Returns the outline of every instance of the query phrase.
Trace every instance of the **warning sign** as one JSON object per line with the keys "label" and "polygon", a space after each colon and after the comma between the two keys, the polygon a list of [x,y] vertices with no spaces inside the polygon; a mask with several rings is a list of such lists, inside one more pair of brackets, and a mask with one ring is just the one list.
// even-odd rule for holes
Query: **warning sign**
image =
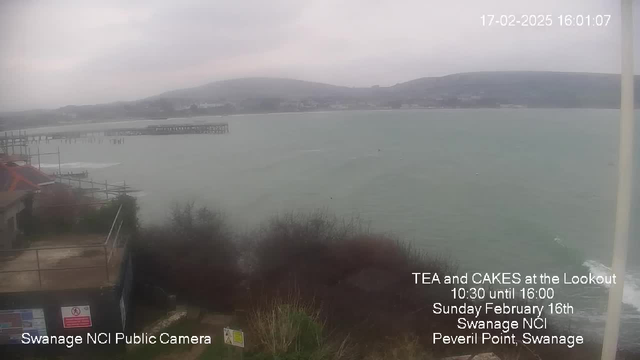
{"label": "warning sign", "polygon": [[238,330],[233,330],[228,328],[224,328],[224,343],[230,345],[244,348],[244,335],[242,331]]}
{"label": "warning sign", "polygon": [[61,311],[63,322],[63,328],[83,328],[92,327],[92,322],[90,309],[90,305],[84,305],[80,306],[61,307]]}

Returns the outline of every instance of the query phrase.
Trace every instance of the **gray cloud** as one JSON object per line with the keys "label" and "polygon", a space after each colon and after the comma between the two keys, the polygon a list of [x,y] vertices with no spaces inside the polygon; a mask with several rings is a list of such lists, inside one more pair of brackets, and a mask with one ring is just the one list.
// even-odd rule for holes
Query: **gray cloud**
{"label": "gray cloud", "polygon": [[[168,90],[193,86],[217,80],[248,76],[282,76],[352,86],[388,85],[425,76],[437,76],[457,72],[503,70],[538,70],[608,72],[619,72],[619,2],[604,0],[528,1],[498,0],[433,1],[417,0],[272,0],[214,1],[194,0],[172,1],[58,1],[54,2],[8,0],[0,3],[0,110],[46,107],[137,99]],[[479,17],[484,14],[549,14],[555,17],[562,14],[611,14],[613,19],[607,28],[563,28],[557,25],[547,28],[519,28],[483,27]],[[640,5],[636,5],[636,28],[640,29]],[[635,48],[640,60],[640,44]]]}

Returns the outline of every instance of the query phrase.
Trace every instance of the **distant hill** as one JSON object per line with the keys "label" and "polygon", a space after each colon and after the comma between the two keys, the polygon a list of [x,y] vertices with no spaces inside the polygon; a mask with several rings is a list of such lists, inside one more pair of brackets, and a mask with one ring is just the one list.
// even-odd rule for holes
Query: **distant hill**
{"label": "distant hill", "polygon": [[[464,73],[432,78],[422,78],[396,85],[389,89],[403,98],[412,97],[425,97],[436,96],[453,97],[476,96],[493,99],[502,104],[513,104],[531,107],[598,108],[615,108],[620,106],[620,76],[612,74],[547,72],[479,72],[475,73]],[[640,77],[636,77],[636,88],[640,83]]]}
{"label": "distant hill", "polygon": [[[363,88],[352,88],[298,80],[269,78],[250,78],[220,81],[193,88],[172,91],[157,95],[148,99],[166,99],[189,102],[206,101],[222,101],[239,102],[250,99],[275,98],[286,100],[325,98],[346,98],[346,100],[370,100],[380,105],[393,100],[405,103],[433,103],[428,105],[438,105],[437,99],[443,102],[459,99],[459,105],[464,105],[464,101],[483,100],[487,103],[519,105],[530,107],[595,108],[619,108],[620,90],[620,76],[613,74],[546,72],[476,72],[454,74],[441,77],[426,77],[387,87]],[[636,77],[636,84],[640,84],[640,77]]]}
{"label": "distant hill", "polygon": [[151,97],[145,100],[151,100],[163,98],[170,99],[184,99],[188,101],[219,101],[222,99],[229,101],[240,101],[248,99],[269,98],[295,99],[334,96],[349,96],[351,88],[320,83],[281,78],[243,78],[230,80],[219,81],[196,87],[170,91]]}
{"label": "distant hill", "polygon": [[[72,121],[102,121],[128,119],[207,115],[221,115],[235,113],[253,113],[328,110],[396,108],[470,108],[515,107],[552,108],[618,108],[620,101],[620,75],[611,74],[551,72],[472,72],[417,79],[387,87],[376,86],[365,88],[346,87],[298,80],[278,78],[247,78],[219,81],[196,87],[170,91],[140,100],[93,105],[76,106],[72,105],[53,110],[37,110],[0,114],[0,127],[7,129],[57,124]],[[636,104],[640,109],[640,90],[636,94]],[[640,89],[640,76],[635,79],[636,88]]]}

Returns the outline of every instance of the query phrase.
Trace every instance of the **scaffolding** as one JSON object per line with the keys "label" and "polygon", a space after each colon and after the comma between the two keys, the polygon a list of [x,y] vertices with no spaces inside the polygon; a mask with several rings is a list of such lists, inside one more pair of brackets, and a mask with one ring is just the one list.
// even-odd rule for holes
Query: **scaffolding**
{"label": "scaffolding", "polygon": [[31,161],[31,157],[28,137],[25,131],[18,130],[16,135],[13,131],[9,132],[4,132],[4,136],[0,137],[0,159],[5,162],[24,162],[30,165]]}

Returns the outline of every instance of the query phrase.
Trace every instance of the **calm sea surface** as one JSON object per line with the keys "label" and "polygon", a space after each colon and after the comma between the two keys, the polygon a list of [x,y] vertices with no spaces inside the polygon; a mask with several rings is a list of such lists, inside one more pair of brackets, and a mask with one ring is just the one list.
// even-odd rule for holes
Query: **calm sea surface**
{"label": "calm sea surface", "polygon": [[[39,146],[41,151],[62,150],[62,171],[88,170],[94,180],[125,183],[138,189],[143,222],[163,221],[172,202],[191,200],[224,211],[239,230],[248,229],[278,213],[294,210],[326,209],[340,216],[359,216],[374,229],[395,234],[432,253],[449,256],[459,263],[461,271],[540,273],[607,274],[610,263],[614,223],[619,113],[613,110],[437,110],[268,114],[67,126],[43,130],[56,130],[142,126],[156,124],[229,121],[229,135],[188,135],[127,137],[122,144],[53,141]],[[599,286],[557,286],[556,300],[569,301],[576,309],[574,316],[557,319],[561,324],[576,325],[585,336],[598,336],[603,329],[607,289]],[[625,347],[640,347],[640,239],[635,230],[629,249],[630,275],[626,278],[623,341]],[[42,158],[43,170],[57,171],[57,157]],[[640,212],[635,211],[633,220],[640,220]]]}

